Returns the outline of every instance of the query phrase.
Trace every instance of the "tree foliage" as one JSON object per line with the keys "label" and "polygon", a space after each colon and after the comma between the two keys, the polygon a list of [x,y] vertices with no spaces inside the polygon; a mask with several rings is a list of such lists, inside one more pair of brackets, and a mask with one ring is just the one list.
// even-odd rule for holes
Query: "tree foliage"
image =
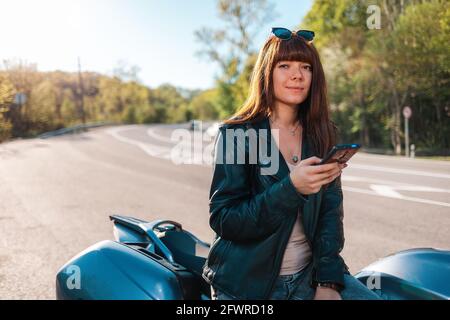
{"label": "tree foliage", "polygon": [[[169,84],[163,85],[153,89],[139,83],[135,72],[137,68],[130,69],[116,68],[113,77],[92,72],[81,72],[81,83],[79,74],[59,71],[51,72],[38,72],[37,66],[19,61],[4,61],[4,68],[0,70],[0,141],[13,137],[30,137],[40,133],[82,123],[84,118],[85,122],[145,123],[182,122],[190,119],[192,111],[189,107],[192,100],[200,92],[177,88]],[[17,93],[23,94],[26,98],[24,102],[14,100]],[[193,110],[205,108],[197,104]],[[124,75],[124,79],[119,78]]]}
{"label": "tree foliage", "polygon": [[[424,1],[413,0],[393,1],[384,0],[372,1],[331,0],[323,1],[317,0],[300,26],[316,31],[315,45],[319,48],[326,70],[334,118],[341,130],[343,141],[357,141],[369,148],[392,148],[397,155],[402,152],[404,134],[402,110],[404,106],[410,106],[413,111],[410,127],[412,132],[411,142],[416,145],[417,150],[448,153],[449,117],[448,103],[449,99],[449,51],[448,46],[449,40],[450,6],[448,2],[436,0]],[[381,14],[381,29],[369,29],[366,22],[370,15],[367,10],[370,5],[377,5]]]}
{"label": "tree foliage", "polygon": [[248,90],[248,85],[251,71],[255,62],[255,51],[253,39],[260,30],[260,26],[272,20],[274,16],[274,4],[266,0],[217,0],[217,6],[219,17],[224,23],[224,28],[214,29],[204,27],[194,33],[196,38],[201,45],[201,49],[198,52],[199,56],[203,57],[219,65],[220,69],[220,74],[216,80],[216,85],[221,118],[225,118],[233,114],[236,110],[245,100]]}
{"label": "tree foliage", "polygon": [[[404,147],[404,120],[401,109],[408,104],[414,112],[410,121],[410,142],[415,144],[418,153],[449,154],[450,119],[449,90],[450,60],[449,56],[450,30],[450,2],[442,0],[316,0],[299,27],[315,30],[314,44],[319,49],[326,74],[333,118],[340,130],[340,140],[348,142],[359,142],[366,148],[389,149],[400,155]],[[252,41],[262,25],[273,17],[273,4],[267,0],[216,0],[219,17],[225,25],[218,29],[203,27],[194,34],[200,45],[199,56],[207,61],[216,63],[220,68],[215,87],[207,90],[188,90],[167,84],[152,89],[142,85],[138,78],[139,68],[121,62],[109,76],[91,72],[76,73],[60,72],[39,72],[36,65],[15,60],[5,61],[0,69],[0,141],[13,137],[24,137],[86,121],[110,121],[124,123],[182,122],[192,119],[225,119],[244,103],[248,93],[250,78],[256,59],[255,45]],[[369,28],[369,22],[374,16],[373,7],[378,8],[380,28]],[[25,103],[18,103],[16,94],[22,94],[28,98]]]}

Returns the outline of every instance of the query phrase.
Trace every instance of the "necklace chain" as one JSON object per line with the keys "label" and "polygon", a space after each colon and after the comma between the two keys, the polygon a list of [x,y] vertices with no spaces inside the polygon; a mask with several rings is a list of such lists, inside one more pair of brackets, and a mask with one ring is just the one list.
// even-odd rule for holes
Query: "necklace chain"
{"label": "necklace chain", "polygon": [[[269,118],[270,122],[273,123],[277,124],[280,128],[287,130],[289,130],[291,135],[294,136],[296,132],[300,125],[300,123],[298,120],[296,127],[293,129],[287,129],[280,127],[270,116]],[[291,159],[296,164],[299,160],[299,159],[298,155],[294,154]]]}
{"label": "necklace chain", "polygon": [[274,123],[280,127],[282,129],[288,130],[293,137],[295,134],[295,133],[299,127],[300,126],[300,122],[298,121],[297,120],[297,124],[294,129],[287,129],[280,126],[271,118],[269,116],[269,120],[273,123]]}

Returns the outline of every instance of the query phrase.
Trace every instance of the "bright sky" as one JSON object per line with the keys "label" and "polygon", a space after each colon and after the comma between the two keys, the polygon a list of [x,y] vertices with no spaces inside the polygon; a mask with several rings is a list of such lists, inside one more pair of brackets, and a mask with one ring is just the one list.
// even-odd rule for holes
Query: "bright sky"
{"label": "bright sky", "polygon": [[[119,61],[123,61],[130,65],[136,65],[140,67],[139,77],[143,83],[151,87],[155,87],[163,83],[170,83],[174,85],[193,89],[198,88],[203,89],[214,86],[214,76],[219,71],[215,65],[197,57],[194,53],[201,47],[194,37],[194,32],[203,26],[218,27],[222,24],[217,15],[216,0],[167,0],[161,1],[149,0],[0,0],[0,31],[1,37],[0,60],[18,58],[37,64],[40,71],[56,70],[77,71],[77,56],[81,58],[82,69],[110,74]],[[256,47],[260,47],[269,34],[271,26],[296,27],[312,5],[312,0],[273,0],[277,15],[274,21],[261,26],[261,31],[255,42]]]}

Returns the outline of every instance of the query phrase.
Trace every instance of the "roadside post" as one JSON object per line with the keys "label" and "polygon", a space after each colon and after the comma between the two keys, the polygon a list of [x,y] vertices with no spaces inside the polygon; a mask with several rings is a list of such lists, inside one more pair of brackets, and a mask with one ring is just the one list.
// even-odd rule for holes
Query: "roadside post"
{"label": "roadside post", "polygon": [[410,153],[409,152],[409,118],[411,117],[412,113],[412,111],[410,107],[409,106],[405,106],[403,109],[403,114],[405,121],[405,156],[408,157],[409,157]]}

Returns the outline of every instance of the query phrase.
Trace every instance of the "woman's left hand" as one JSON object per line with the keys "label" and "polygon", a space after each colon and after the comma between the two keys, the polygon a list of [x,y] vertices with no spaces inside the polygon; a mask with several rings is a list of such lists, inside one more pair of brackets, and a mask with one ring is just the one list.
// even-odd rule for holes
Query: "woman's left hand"
{"label": "woman's left hand", "polygon": [[314,300],[342,300],[341,296],[340,296],[339,292],[331,288],[323,287],[317,287],[316,290]]}

